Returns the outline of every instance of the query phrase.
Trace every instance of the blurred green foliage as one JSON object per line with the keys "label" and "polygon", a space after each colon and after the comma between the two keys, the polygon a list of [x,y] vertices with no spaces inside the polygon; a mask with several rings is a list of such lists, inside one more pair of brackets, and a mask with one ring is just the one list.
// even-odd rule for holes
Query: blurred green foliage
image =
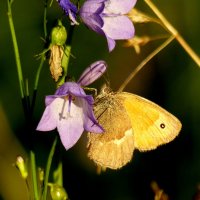
{"label": "blurred green foliage", "polygon": [[[118,171],[109,170],[96,176],[94,164],[87,158],[86,143],[86,134],[84,134],[79,142],[67,152],[63,150],[64,185],[71,200],[85,199],[124,200],[146,200],[153,199],[153,193],[150,187],[151,180],[155,180],[165,191],[171,199],[187,200],[192,198],[200,181],[200,90],[200,71],[198,67],[177,42],[174,42],[156,56],[132,81],[125,90],[136,93],[157,103],[171,112],[181,120],[183,127],[179,136],[172,142],[153,151],[141,153],[136,151],[131,163]],[[7,5],[5,0],[0,0],[0,63],[1,69],[0,80],[0,196],[7,200],[18,199],[22,200],[28,198],[25,184],[13,164],[17,155],[22,155],[26,158],[26,145],[23,139],[25,121],[21,103],[12,43],[7,16]],[[78,78],[81,72],[91,63],[99,59],[103,59],[107,61],[109,67],[107,76],[113,89],[116,90],[127,76],[149,53],[155,49],[159,42],[153,42],[142,48],[141,54],[137,55],[132,48],[124,48],[122,42],[118,42],[115,50],[109,54],[107,48],[106,39],[87,29],[84,25],[79,25],[75,30],[72,42],[72,53],[75,57],[70,59],[69,70],[70,75]],[[15,0],[12,9],[24,76],[28,80],[31,96],[36,70],[40,62],[34,57],[44,49],[44,42],[40,39],[43,35],[43,17],[44,5],[42,0]],[[174,1],[154,0],[155,3],[196,52],[200,55],[200,48],[199,37],[200,33],[199,24],[200,17],[199,12],[200,2],[196,0],[178,0]],[[41,74],[34,116],[35,125],[41,117],[44,107],[44,95],[53,94],[56,89],[48,69],[47,60]],[[38,164],[44,168],[55,131],[50,133],[39,133],[35,134],[36,159]],[[52,7],[48,9],[47,22],[48,33],[56,22],[56,19],[63,15],[55,0]],[[136,34],[153,34],[165,32],[153,24],[146,25],[136,25]],[[138,1],[136,8],[151,13],[143,1]],[[97,87],[104,81],[99,80],[92,86]],[[26,132],[27,136],[31,133]]]}

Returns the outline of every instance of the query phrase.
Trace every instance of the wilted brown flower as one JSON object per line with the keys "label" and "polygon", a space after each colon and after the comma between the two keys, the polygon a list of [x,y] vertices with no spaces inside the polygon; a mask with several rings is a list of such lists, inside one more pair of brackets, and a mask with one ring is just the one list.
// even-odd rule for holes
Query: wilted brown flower
{"label": "wilted brown flower", "polygon": [[160,23],[159,19],[155,18],[152,17],[142,12],[137,9],[133,8],[128,14],[128,17],[135,23],[150,23],[148,22]]}
{"label": "wilted brown flower", "polygon": [[62,63],[62,58],[64,53],[63,51],[63,47],[61,46],[56,45],[52,45],[51,49],[50,47],[51,52],[49,61],[51,74],[52,76],[55,79],[56,83],[61,75],[62,77],[62,72],[63,70],[61,65]]}

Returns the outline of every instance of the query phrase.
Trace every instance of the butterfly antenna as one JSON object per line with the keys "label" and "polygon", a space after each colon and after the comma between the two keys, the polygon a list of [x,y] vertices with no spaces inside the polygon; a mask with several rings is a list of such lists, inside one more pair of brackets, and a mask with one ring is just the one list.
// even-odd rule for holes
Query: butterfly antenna
{"label": "butterfly antenna", "polygon": [[118,92],[122,92],[124,89],[128,84],[141,69],[155,56],[170,43],[175,39],[175,36],[171,35],[173,36],[171,36],[163,43],[157,48],[146,57],[134,70],[125,80],[120,87],[119,86]]}

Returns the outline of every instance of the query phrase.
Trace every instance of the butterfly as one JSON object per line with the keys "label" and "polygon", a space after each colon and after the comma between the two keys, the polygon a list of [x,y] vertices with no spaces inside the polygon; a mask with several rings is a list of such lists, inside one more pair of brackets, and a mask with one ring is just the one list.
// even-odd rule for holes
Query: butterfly
{"label": "butterfly", "polygon": [[96,97],[94,107],[94,113],[100,124],[104,129],[104,133],[100,134],[92,133],[88,133],[88,142],[87,146],[88,150],[88,157],[92,160],[99,166],[102,168],[118,169],[122,167],[132,160],[134,150],[137,149],[140,151],[147,151],[155,149],[159,146],[167,143],[173,140],[179,133],[182,126],[180,121],[170,113],[156,104],[144,98],[134,94],[126,92],[112,92],[106,87],[104,87],[101,93]]}

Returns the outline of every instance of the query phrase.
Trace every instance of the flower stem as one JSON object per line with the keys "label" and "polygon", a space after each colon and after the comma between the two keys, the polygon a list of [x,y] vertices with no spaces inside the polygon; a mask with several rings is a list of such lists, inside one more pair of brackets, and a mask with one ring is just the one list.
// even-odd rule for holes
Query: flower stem
{"label": "flower stem", "polygon": [[[33,111],[35,104],[37,93],[38,86],[40,74],[46,58],[45,57],[45,53],[42,53],[41,56],[41,58],[39,66],[37,70],[34,84],[34,90],[32,99],[31,108],[31,113],[32,115]],[[43,22],[44,40],[45,39],[46,41],[47,35],[47,10],[48,0],[46,0],[44,6]]]}
{"label": "flower stem", "polygon": [[185,50],[196,63],[200,68],[200,59],[199,57],[187,43],[183,38],[178,32],[169,22],[159,10],[152,2],[151,0],[144,0],[147,5],[148,5],[161,21],[163,24],[167,29],[176,39]]}
{"label": "flower stem", "polygon": [[43,196],[42,199],[45,200],[46,200],[47,194],[47,190],[48,182],[50,171],[52,160],[55,150],[55,149],[57,142],[57,135],[56,137],[51,148],[47,162],[45,173],[44,184]]}
{"label": "flower stem", "polygon": [[47,10],[48,0],[46,0],[44,4],[45,4],[44,7],[43,21],[43,26],[44,36],[45,40],[47,36]]}
{"label": "flower stem", "polygon": [[33,186],[34,198],[35,200],[39,200],[38,186],[37,181],[36,165],[35,160],[35,155],[33,151],[30,151],[31,167],[32,176]]}
{"label": "flower stem", "polygon": [[171,36],[163,43],[157,48],[146,57],[135,69],[125,80],[122,84],[118,90],[118,92],[120,92],[124,90],[124,89],[127,85],[138,72],[144,67],[147,62],[148,62],[163,49],[170,43],[172,42],[175,37],[176,36],[171,35],[173,36]]}
{"label": "flower stem", "polygon": [[19,83],[20,89],[21,98],[23,99],[25,95],[24,92],[24,84],[22,70],[21,65],[19,52],[16,36],[13,20],[11,7],[13,2],[14,1],[11,1],[7,0],[8,8],[8,14],[7,12],[9,23],[10,29],[13,43],[15,56],[16,63],[18,76]]}

